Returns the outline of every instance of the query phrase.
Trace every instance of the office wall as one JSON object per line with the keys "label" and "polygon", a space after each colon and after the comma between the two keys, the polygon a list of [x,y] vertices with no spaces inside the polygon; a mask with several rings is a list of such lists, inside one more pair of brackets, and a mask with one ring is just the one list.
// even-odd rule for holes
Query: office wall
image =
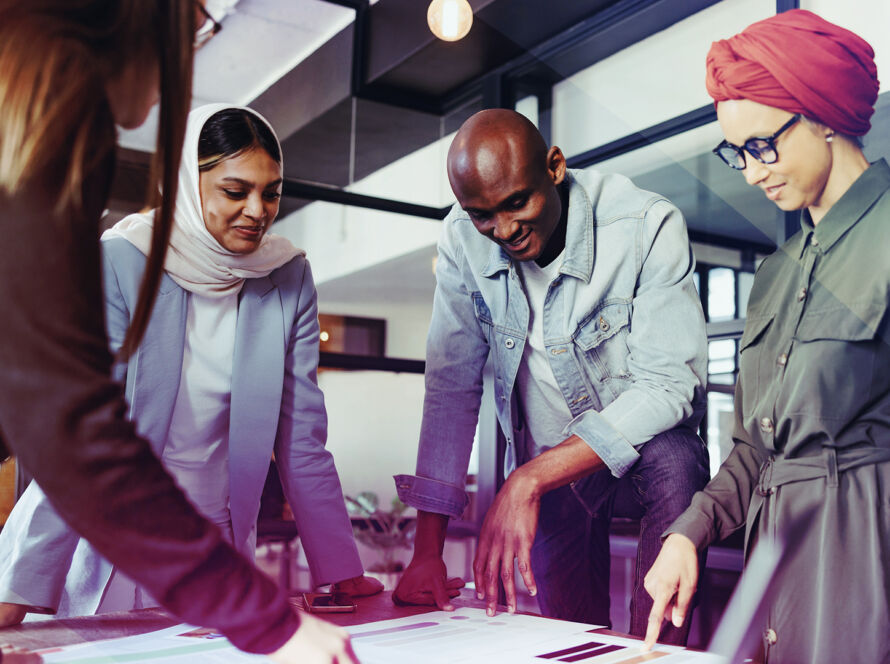
{"label": "office wall", "polygon": [[[724,0],[575,74],[554,87],[553,108],[553,140],[568,155],[576,154],[710,103],[704,84],[705,58],[712,41],[733,35],[752,23],[775,14],[775,0]],[[859,34],[871,43],[875,51],[882,91],[890,89],[890,4],[885,0],[801,0],[801,6]]]}
{"label": "office wall", "polygon": [[831,21],[860,35],[870,43],[875,51],[875,56],[882,92],[890,89],[890,3],[886,0],[851,0],[844,2],[837,0],[800,0],[801,8],[813,11]]}
{"label": "office wall", "polygon": [[[414,472],[423,401],[423,375],[369,371],[345,371],[327,370],[320,373],[319,384],[325,394],[329,420],[328,447],[335,459],[344,493],[354,496],[363,491],[372,491],[377,494],[382,508],[386,509],[396,495],[392,475]],[[472,545],[470,541],[450,542],[444,555],[451,574],[467,574]],[[359,551],[366,569],[381,559],[381,553],[361,545]],[[399,550],[396,558],[406,564],[410,560],[411,550]]]}
{"label": "office wall", "polygon": [[775,0],[724,0],[571,76],[554,87],[552,140],[568,155],[577,154],[710,103],[704,84],[704,59],[713,40],[733,34],[753,22],[775,13]]}
{"label": "office wall", "polygon": [[[275,232],[285,236],[307,251],[317,283],[335,279],[436,243],[441,226],[439,221],[315,201],[275,224]],[[350,186],[348,190],[373,196],[437,207],[441,207],[453,201],[444,168],[446,151],[452,137],[448,136],[398,160]]]}
{"label": "office wall", "polygon": [[319,297],[320,312],[348,316],[354,316],[383,319],[386,323],[385,357],[425,360],[425,350],[426,338],[429,327],[432,301],[414,304],[388,303],[383,301],[360,303],[332,300],[325,298],[322,285]]}

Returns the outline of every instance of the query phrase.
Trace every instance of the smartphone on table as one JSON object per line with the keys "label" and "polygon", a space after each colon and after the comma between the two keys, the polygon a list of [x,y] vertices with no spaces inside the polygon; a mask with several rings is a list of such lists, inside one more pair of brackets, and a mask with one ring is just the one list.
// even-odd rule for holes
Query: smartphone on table
{"label": "smartphone on table", "polygon": [[303,593],[302,596],[305,610],[311,613],[328,613],[351,612],[356,611],[356,605],[350,596],[344,593]]}

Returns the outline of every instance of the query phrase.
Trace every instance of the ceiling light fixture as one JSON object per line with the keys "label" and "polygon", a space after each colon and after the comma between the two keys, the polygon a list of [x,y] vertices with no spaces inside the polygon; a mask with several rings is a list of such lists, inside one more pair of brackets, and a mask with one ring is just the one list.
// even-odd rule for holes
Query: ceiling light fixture
{"label": "ceiling light fixture", "polygon": [[427,14],[428,25],[435,36],[444,41],[456,41],[462,39],[469,31],[473,22],[473,12],[468,0],[434,0],[430,3]]}

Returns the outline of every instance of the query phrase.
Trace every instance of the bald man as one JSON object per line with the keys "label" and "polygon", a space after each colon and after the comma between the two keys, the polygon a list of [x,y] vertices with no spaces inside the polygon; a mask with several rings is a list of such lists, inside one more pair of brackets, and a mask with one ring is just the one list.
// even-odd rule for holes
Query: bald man
{"label": "bald man", "polygon": [[[548,148],[537,129],[521,115],[509,110],[488,110],[472,116],[457,133],[447,156],[448,177],[458,202],[445,220],[437,265],[437,286],[427,348],[425,403],[416,474],[395,477],[400,499],[419,510],[414,556],[393,596],[396,602],[437,605],[447,611],[464,582],[447,578],[442,553],[448,518],[460,516],[468,502],[464,487],[482,393],[482,369],[490,355],[494,371],[494,401],[506,444],[506,480],[484,520],[474,564],[475,588],[494,616],[500,578],[503,582],[509,611],[517,609],[513,562],[545,616],[609,626],[609,525],[612,515],[642,519],[631,608],[631,633],[644,636],[651,602],[641,582],[660,547],[660,536],[708,480],[707,452],[696,432],[704,407],[707,347],[702,309],[692,281],[694,263],[681,213],[665,198],[639,189],[623,176],[568,170],[559,147]],[[683,644],[688,632],[688,620],[680,631],[668,625],[662,639]]]}

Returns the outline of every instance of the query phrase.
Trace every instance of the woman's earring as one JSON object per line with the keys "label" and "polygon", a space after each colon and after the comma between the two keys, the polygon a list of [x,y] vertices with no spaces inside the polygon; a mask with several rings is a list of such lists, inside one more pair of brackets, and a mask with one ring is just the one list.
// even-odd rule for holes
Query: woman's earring
{"label": "woman's earring", "polygon": [[826,142],[830,143],[834,140],[833,139],[834,134],[832,133],[833,134],[828,134],[825,139],[826,141]]}

